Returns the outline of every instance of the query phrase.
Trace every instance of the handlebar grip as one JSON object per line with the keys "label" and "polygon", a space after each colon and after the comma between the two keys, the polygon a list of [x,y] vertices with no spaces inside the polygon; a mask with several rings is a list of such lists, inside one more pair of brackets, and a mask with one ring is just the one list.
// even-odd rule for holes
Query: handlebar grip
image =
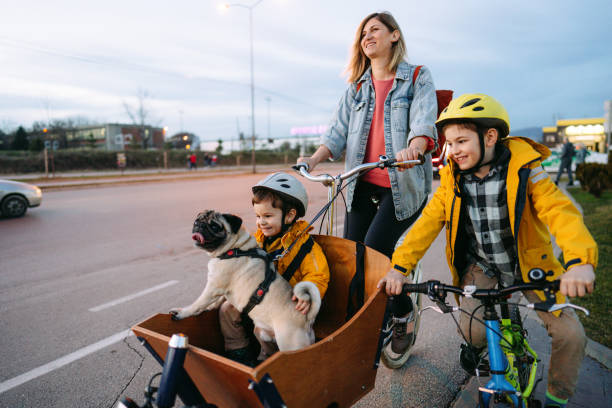
{"label": "handlebar grip", "polygon": [[560,290],[560,285],[561,281],[558,279],[557,279],[553,281],[552,280],[550,288],[555,292],[556,292]]}
{"label": "handlebar grip", "polygon": [[167,354],[165,359],[159,388],[157,396],[156,403],[159,408],[169,408],[174,406],[176,397],[178,384],[182,381],[183,365],[188,347],[188,338],[183,334],[174,334],[168,344]]}
{"label": "handlebar grip", "polygon": [[403,287],[402,292],[405,293],[420,293],[427,294],[428,292],[428,285],[427,281],[422,283],[416,284],[404,284]]}
{"label": "handlebar grip", "polygon": [[308,172],[309,170],[309,165],[303,161],[292,166],[292,169],[298,172],[303,168]]}

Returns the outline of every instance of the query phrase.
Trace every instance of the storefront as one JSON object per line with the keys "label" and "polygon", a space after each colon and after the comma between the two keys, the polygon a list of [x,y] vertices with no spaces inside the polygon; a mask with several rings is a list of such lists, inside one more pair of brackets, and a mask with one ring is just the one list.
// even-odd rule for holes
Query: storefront
{"label": "storefront", "polygon": [[555,127],[547,127],[543,128],[543,141],[547,146],[552,147],[557,146],[563,142],[565,136],[575,145],[582,143],[588,150],[596,152],[605,152],[606,142],[606,138],[604,130],[604,118],[586,118],[584,119],[576,119],[558,120]]}

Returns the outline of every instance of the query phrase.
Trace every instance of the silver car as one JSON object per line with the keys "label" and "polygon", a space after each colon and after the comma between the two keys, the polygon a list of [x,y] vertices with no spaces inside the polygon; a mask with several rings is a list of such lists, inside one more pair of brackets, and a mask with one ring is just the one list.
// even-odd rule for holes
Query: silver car
{"label": "silver car", "polygon": [[25,183],[0,179],[0,212],[3,217],[20,217],[24,215],[28,207],[36,207],[40,205],[42,200],[42,192],[39,187]]}

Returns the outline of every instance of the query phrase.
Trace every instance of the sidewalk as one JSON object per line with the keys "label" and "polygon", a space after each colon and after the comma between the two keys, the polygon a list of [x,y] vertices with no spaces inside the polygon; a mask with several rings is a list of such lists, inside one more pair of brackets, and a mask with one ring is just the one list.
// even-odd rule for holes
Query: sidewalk
{"label": "sidewalk", "polygon": [[[589,408],[612,407],[612,350],[600,344],[589,339],[587,345],[586,356],[581,367],[576,392],[568,404],[568,408]],[[547,381],[547,372],[550,356],[550,339],[546,331],[536,313],[531,311],[524,323],[529,333],[529,342],[536,352],[541,361],[538,367],[538,374],[536,378],[542,377],[542,381],[538,384],[535,395],[543,403],[545,396]],[[469,381],[464,385],[451,405],[452,408],[472,408],[478,405],[478,387],[486,385],[490,377],[470,377]],[[558,186],[565,191],[566,183],[562,181]],[[567,194],[578,208],[582,211],[571,195]],[[555,244],[555,255],[559,254],[560,250]]]}
{"label": "sidewalk", "polygon": [[[46,177],[44,173],[14,174],[0,175],[0,178],[19,181],[36,185],[45,191],[69,188],[80,188],[133,183],[160,182],[174,180],[197,179],[225,175],[252,174],[252,165],[240,166],[220,166],[199,168],[195,170],[177,169],[161,169],[127,170],[123,172],[118,170],[96,171],[58,172],[54,176]],[[263,174],[282,169],[288,170],[289,165],[279,164],[260,165],[256,167],[257,173]]]}

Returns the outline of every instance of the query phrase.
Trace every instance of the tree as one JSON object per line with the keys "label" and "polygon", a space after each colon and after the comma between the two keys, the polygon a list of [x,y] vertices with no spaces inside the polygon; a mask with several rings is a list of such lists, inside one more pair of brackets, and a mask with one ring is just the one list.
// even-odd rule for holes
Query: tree
{"label": "tree", "polygon": [[44,143],[41,137],[39,136],[38,136],[30,140],[29,145],[29,150],[36,152],[41,152],[44,148]]}
{"label": "tree", "polygon": [[215,150],[217,154],[221,154],[221,153],[223,149],[223,140],[221,139],[218,140],[218,145]]}
{"label": "tree", "polygon": [[0,129],[0,150],[5,150],[9,148],[9,139],[7,134]]}
{"label": "tree", "polygon": [[135,107],[129,105],[124,100],[123,105],[126,112],[129,117],[134,124],[140,127],[140,134],[142,138],[142,146],[145,150],[149,144],[149,140],[152,136],[152,132],[146,132],[147,123],[151,121],[151,113],[147,105],[151,96],[146,90],[139,88],[137,92],[137,106]]}
{"label": "tree", "polygon": [[11,147],[14,150],[27,150],[29,144],[28,140],[27,133],[23,127],[21,126],[20,125],[16,132]]}

